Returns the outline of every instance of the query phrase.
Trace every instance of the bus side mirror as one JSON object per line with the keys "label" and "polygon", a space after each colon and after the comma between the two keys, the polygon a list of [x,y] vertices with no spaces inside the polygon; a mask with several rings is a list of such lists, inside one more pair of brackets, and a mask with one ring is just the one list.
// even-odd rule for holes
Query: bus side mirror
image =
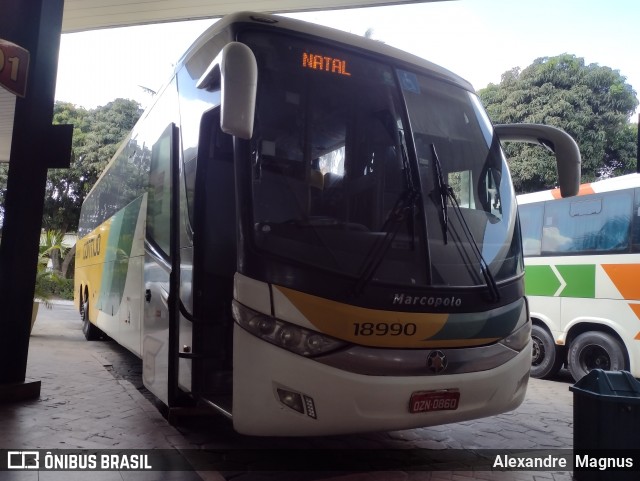
{"label": "bus side mirror", "polygon": [[494,132],[499,138],[501,142],[524,142],[537,144],[549,149],[555,154],[558,174],[558,181],[562,197],[569,197],[577,194],[580,186],[581,168],[581,156],[578,146],[573,138],[563,130],[555,127],[539,124],[503,124],[494,126]]}
{"label": "bus side mirror", "polygon": [[221,111],[220,124],[222,132],[244,139],[252,138],[254,120],[257,86],[257,64],[254,54],[247,45],[237,42],[231,42],[226,45],[200,78],[197,84],[197,88],[212,90],[221,89]]}

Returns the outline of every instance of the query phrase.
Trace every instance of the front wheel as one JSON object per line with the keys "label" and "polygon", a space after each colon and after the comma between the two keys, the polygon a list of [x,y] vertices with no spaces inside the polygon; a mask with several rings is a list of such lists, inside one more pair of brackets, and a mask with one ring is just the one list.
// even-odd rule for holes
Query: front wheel
{"label": "front wheel", "polygon": [[594,331],[582,333],[573,340],[570,345],[568,358],[569,368],[572,376],[576,382],[593,369],[601,369],[607,371],[615,371],[625,369],[625,349],[618,339],[607,333]]}
{"label": "front wheel", "polygon": [[554,376],[562,366],[563,362],[562,352],[555,344],[552,336],[544,327],[536,325],[532,325],[532,363],[530,372],[532,377],[544,379]]}

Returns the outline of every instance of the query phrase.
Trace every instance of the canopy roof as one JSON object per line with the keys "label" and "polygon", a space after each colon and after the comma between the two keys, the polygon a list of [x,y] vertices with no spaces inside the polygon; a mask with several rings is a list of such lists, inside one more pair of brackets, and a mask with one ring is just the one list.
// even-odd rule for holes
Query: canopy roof
{"label": "canopy roof", "polygon": [[65,0],[62,30],[65,33],[95,29],[204,18],[213,18],[239,11],[249,11],[271,13],[278,13],[349,8],[412,3],[424,3],[437,0]]}

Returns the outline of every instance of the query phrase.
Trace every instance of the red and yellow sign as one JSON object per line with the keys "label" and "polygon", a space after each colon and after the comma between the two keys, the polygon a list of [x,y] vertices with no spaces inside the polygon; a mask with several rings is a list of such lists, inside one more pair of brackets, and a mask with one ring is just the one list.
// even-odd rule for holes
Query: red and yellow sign
{"label": "red and yellow sign", "polygon": [[30,56],[29,51],[20,46],[6,40],[0,39],[0,85],[12,93],[21,97],[25,97],[27,88],[27,80]]}

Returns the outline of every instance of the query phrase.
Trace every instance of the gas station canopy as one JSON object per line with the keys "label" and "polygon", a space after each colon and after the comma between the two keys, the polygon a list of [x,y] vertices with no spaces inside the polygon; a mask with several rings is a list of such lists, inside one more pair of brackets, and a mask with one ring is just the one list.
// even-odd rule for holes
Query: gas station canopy
{"label": "gas station canopy", "polygon": [[67,33],[102,28],[118,27],[163,22],[219,17],[238,11],[250,11],[275,13],[375,6],[414,3],[425,3],[430,0],[253,0],[65,0],[62,29],[62,33]]}

